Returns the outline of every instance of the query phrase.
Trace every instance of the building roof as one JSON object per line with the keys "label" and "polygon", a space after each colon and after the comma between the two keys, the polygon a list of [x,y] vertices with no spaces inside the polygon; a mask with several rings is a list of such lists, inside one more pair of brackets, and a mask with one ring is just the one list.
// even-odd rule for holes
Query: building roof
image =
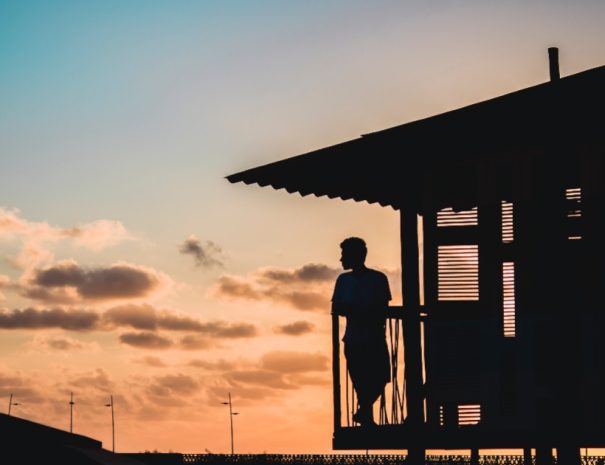
{"label": "building roof", "polygon": [[571,162],[576,154],[570,149],[567,154],[562,148],[601,139],[602,117],[605,100],[605,65],[557,80],[551,81],[438,115],[364,135],[359,138],[226,176],[229,181],[268,186],[294,193],[377,203],[397,209],[411,207],[420,212],[428,206],[453,206],[458,209],[477,204],[477,170],[488,167],[504,198],[511,197],[510,170],[517,160],[536,156]]}

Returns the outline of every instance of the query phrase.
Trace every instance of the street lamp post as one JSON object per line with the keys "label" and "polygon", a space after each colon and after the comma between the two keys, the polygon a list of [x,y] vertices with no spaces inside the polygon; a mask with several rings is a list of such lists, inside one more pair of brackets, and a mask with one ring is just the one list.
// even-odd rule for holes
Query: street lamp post
{"label": "street lamp post", "polygon": [[73,399],[73,392],[71,392],[70,397],[70,403],[69,401],[70,409],[70,433],[73,433],[73,407],[75,403]]}
{"label": "street lamp post", "polygon": [[105,404],[106,407],[110,407],[111,409],[112,429],[112,452],[116,453],[115,452],[115,425],[114,408],[113,395],[110,395],[110,402],[109,404]]}
{"label": "street lamp post", "polygon": [[231,395],[229,391],[228,396],[228,402],[222,402],[223,405],[229,405],[230,422],[231,442],[231,455],[234,455],[234,439],[233,420],[233,416],[240,414],[237,412],[233,412],[232,407]]}
{"label": "street lamp post", "polygon": [[10,395],[8,409],[8,416],[12,415],[11,414],[11,408],[12,406],[16,406],[20,405],[19,403],[15,402],[13,402],[13,394],[11,393]]}

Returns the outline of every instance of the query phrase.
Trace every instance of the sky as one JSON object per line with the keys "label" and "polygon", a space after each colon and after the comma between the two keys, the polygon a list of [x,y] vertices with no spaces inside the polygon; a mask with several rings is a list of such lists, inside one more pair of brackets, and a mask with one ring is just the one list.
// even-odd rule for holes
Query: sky
{"label": "sky", "polygon": [[114,395],[117,451],[229,452],[228,392],[234,401],[235,452],[322,453],[331,451],[332,422],[329,300],[339,268],[339,241],[351,235],[364,237],[369,247],[368,265],[387,273],[396,303],[401,302],[398,215],[394,210],[357,202],[305,197],[225,181],[229,174],[548,81],[547,47],[559,46],[562,77],[605,64],[605,3],[598,1],[385,1],[330,0],[322,2],[266,1],[0,1],[0,401],[14,395],[13,414],[68,430],[70,392],[74,393],[74,431],[111,444],[111,416],[104,404]]}

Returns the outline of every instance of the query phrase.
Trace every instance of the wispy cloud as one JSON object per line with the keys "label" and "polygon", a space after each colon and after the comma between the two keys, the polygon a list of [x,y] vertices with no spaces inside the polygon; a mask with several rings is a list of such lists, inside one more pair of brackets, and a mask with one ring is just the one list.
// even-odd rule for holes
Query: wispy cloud
{"label": "wispy cloud", "polygon": [[0,396],[6,396],[12,393],[17,399],[29,402],[36,402],[43,398],[42,391],[38,388],[39,384],[32,377],[13,370],[8,370],[4,368],[0,368]]}
{"label": "wispy cloud", "polygon": [[179,347],[185,350],[204,350],[209,348],[213,346],[213,342],[208,337],[199,335],[188,335],[181,338],[178,343]]}
{"label": "wispy cloud", "polygon": [[222,371],[233,370],[237,366],[237,362],[222,359],[218,360],[205,360],[195,359],[188,362],[188,366],[205,369],[206,370],[218,371]]}
{"label": "wispy cloud", "polygon": [[152,356],[145,356],[143,357],[134,359],[133,362],[139,364],[151,367],[158,368],[163,368],[168,367],[168,364],[158,357]]}
{"label": "wispy cloud", "polygon": [[98,314],[92,311],[86,310],[55,308],[49,309],[43,309],[27,308],[25,309],[15,309],[11,311],[4,309],[0,311],[0,328],[5,329],[40,329],[57,328],[74,331],[90,331],[98,328],[100,319]]}
{"label": "wispy cloud", "polygon": [[230,300],[240,299],[257,301],[266,300],[284,304],[300,310],[318,310],[327,309],[329,305],[329,298],[334,279],[339,274],[337,270],[321,264],[308,264],[299,268],[291,269],[271,267],[264,267],[246,276],[223,275],[217,279],[210,291],[211,294],[219,298]]}
{"label": "wispy cloud", "polygon": [[288,269],[269,267],[259,269],[256,273],[257,279],[263,279],[275,283],[299,283],[322,282],[333,282],[341,271],[330,267],[324,264],[317,264],[311,263],[296,269]]}
{"label": "wispy cloud", "polygon": [[89,351],[94,350],[98,350],[100,346],[95,342],[85,342],[63,335],[36,335],[33,339],[30,344],[34,349],[50,350],[64,352],[68,352],[81,350],[85,350]]}
{"label": "wispy cloud", "polygon": [[274,332],[280,334],[284,334],[292,336],[298,336],[312,332],[315,328],[315,325],[310,322],[306,321],[298,321],[290,323],[273,327]]}
{"label": "wispy cloud", "polygon": [[[245,322],[231,322],[218,320],[204,321],[182,314],[165,310],[159,310],[148,304],[126,305],[114,307],[104,312],[96,312],[91,310],[55,308],[47,309],[28,308],[24,309],[0,309],[0,329],[14,330],[19,329],[35,330],[52,329],[60,329],[72,331],[109,331],[124,328],[135,330],[126,332],[119,335],[120,342],[135,347],[149,349],[167,349],[200,350],[216,346],[220,341],[256,337],[259,331],[255,325]],[[50,348],[60,349],[62,344],[65,349],[76,348],[76,341],[71,341],[72,347],[68,347],[70,341],[45,341]],[[176,339],[173,333],[182,333]]]}
{"label": "wispy cloud", "polygon": [[211,241],[207,241],[203,244],[195,235],[191,235],[179,246],[179,252],[182,254],[189,255],[193,257],[195,265],[202,268],[223,267],[223,252],[220,246]]}
{"label": "wispy cloud", "polygon": [[134,347],[148,349],[159,349],[161,350],[171,348],[174,344],[172,340],[168,338],[158,334],[150,332],[130,332],[119,335],[120,342]]}
{"label": "wispy cloud", "polygon": [[5,275],[0,275],[0,301],[1,303],[4,299],[5,301],[5,296],[2,291],[3,290],[8,289],[12,287],[12,283],[10,277]]}
{"label": "wispy cloud", "polygon": [[88,372],[80,373],[74,376],[70,376],[68,382],[70,387],[81,388],[86,388],[105,393],[110,392],[115,385],[109,374],[104,370],[99,368]]}
{"label": "wispy cloud", "polygon": [[[240,276],[227,274],[220,276],[209,290],[209,295],[224,300],[269,301],[277,304],[284,304],[299,310],[314,311],[328,311],[330,307],[330,299],[336,277],[343,271],[323,264],[312,263],[295,268],[262,267],[244,276]],[[396,295],[399,272],[386,270],[386,273],[395,286],[392,292]]]}
{"label": "wispy cloud", "polygon": [[313,353],[289,351],[275,351],[264,354],[260,361],[260,366],[265,369],[282,373],[295,373],[321,371],[326,371],[328,368],[328,358],[324,355],[320,353]]}
{"label": "wispy cloud", "polygon": [[148,330],[153,331],[161,329],[175,331],[187,331],[194,332],[217,338],[241,338],[252,337],[257,334],[257,328],[253,324],[241,322],[209,321],[202,321],[189,316],[161,310],[147,304],[136,305],[132,304],[113,307],[103,314],[103,321],[106,325],[127,326],[140,330]]}
{"label": "wispy cloud", "polygon": [[[213,371],[231,387],[236,389],[239,396],[251,399],[260,399],[272,396],[279,395],[285,391],[298,389],[307,386],[323,386],[329,383],[329,378],[326,374],[329,367],[329,361],[327,357],[320,353],[289,351],[274,351],[265,353],[258,361],[244,361],[246,360],[209,362],[198,360],[191,363],[192,366],[199,367],[209,371]],[[217,395],[221,394],[222,388],[210,388],[210,392]]]}
{"label": "wispy cloud", "polygon": [[53,254],[49,246],[65,240],[71,241],[75,246],[87,248],[94,251],[99,251],[122,242],[133,238],[121,222],[113,220],[99,220],[89,223],[62,228],[62,227],[53,226],[44,221],[30,221],[21,217],[16,209],[11,210],[0,207],[0,240],[9,241],[18,241],[22,244],[19,254],[15,257],[7,257],[15,266],[26,269],[52,261]]}

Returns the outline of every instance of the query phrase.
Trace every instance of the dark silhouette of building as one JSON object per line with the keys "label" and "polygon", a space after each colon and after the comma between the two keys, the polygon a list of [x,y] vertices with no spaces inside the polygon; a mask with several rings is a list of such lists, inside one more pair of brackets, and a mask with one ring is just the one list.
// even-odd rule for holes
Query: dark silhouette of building
{"label": "dark silhouette of building", "polygon": [[537,465],[552,463],[551,450],[556,447],[559,464],[579,464],[581,447],[605,447],[605,317],[602,293],[605,264],[605,67],[599,67],[560,79],[557,48],[550,48],[551,81],[442,114],[372,133],[346,142],[228,176],[230,182],[254,183],[301,194],[379,203],[400,211],[403,308],[391,308],[387,327],[394,380],[382,399],[380,424],[374,428],[357,427],[350,419],[356,404],[345,377],[341,377],[338,316],[333,323],[334,409],[334,449],[408,449],[411,463],[423,463],[426,449],[471,449],[473,460],[477,464],[479,449],[524,448],[526,465],[531,462],[531,449],[535,448]]}
{"label": "dark silhouette of building", "polygon": [[90,438],[5,414],[0,414],[0,463],[4,464],[27,465],[44,465],[48,464],[67,465],[142,465],[144,462],[110,452],[102,448],[102,442]]}

